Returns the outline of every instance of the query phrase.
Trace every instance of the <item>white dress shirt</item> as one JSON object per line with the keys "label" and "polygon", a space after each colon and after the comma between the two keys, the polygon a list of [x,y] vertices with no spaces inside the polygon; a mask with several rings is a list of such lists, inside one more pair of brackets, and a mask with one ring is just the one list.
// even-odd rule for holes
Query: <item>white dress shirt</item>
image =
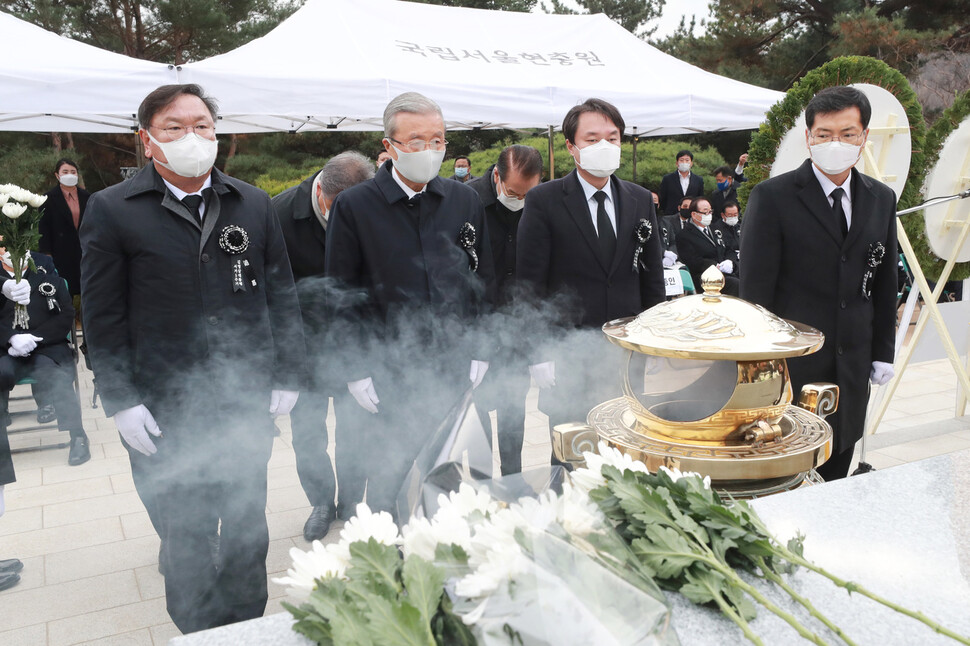
{"label": "white dress shirt", "polygon": [[841,186],[837,185],[826,176],[813,164],[812,169],[822,188],[827,198],[829,205],[834,208],[834,201],[830,194],[837,188],[841,188],[845,191],[842,200],[842,204],[845,215],[848,231],[851,227],[852,215],[852,205],[850,188],[851,182],[851,171]]}
{"label": "white dress shirt", "polygon": [[596,192],[601,190],[608,196],[604,202],[604,206],[615,234],[617,229],[616,225],[615,206],[615,198],[612,191],[612,184],[609,180],[607,184],[603,189],[598,189],[585,180],[582,176],[577,173],[577,177],[585,194],[587,205],[591,215],[592,224],[595,231],[599,235],[597,219],[598,201],[593,197]]}

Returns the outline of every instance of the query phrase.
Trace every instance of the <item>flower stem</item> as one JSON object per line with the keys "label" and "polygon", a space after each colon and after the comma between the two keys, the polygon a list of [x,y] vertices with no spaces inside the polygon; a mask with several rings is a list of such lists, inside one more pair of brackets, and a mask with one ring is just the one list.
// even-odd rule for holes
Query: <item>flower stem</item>
{"label": "flower stem", "polygon": [[720,593],[715,593],[713,596],[722,613],[734,622],[742,631],[747,639],[758,646],[764,646],[764,643],[758,635],[752,631],[750,624],[727,603],[723,598]]}
{"label": "flower stem", "polygon": [[789,596],[808,610],[811,615],[820,621],[846,643],[850,646],[856,646],[855,642],[846,635],[841,628],[830,621],[827,617],[820,613],[808,599],[798,593],[776,572],[769,567],[765,562],[763,558],[759,557],[756,561],[759,567],[767,578],[776,584],[789,594]]}
{"label": "flower stem", "polygon": [[936,632],[961,643],[970,646],[970,637],[964,636],[950,630],[929,618],[921,612],[911,610],[888,600],[870,591],[856,583],[845,580],[832,574],[779,544],[775,546],[780,555],[793,563],[804,567],[831,580],[834,584],[847,590],[850,594],[856,592],[895,611],[920,621]]}

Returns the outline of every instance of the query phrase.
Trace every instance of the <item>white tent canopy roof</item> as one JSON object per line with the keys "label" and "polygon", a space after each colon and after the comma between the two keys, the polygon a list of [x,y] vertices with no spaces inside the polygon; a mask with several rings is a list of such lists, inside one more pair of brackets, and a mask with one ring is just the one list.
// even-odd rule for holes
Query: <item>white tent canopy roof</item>
{"label": "white tent canopy roof", "polygon": [[134,114],[145,95],[159,85],[178,82],[173,66],[132,58],[62,37],[0,11],[0,130],[24,131],[117,132],[131,131],[136,122]]}
{"label": "white tent canopy roof", "polygon": [[136,60],[64,39],[0,12],[0,130],[131,131],[134,113],[143,96],[163,82],[198,83],[219,101],[221,133],[328,130],[380,130],[383,110],[390,99],[405,91],[418,91],[440,103],[449,128],[558,126],[568,109],[593,95],[616,104],[625,118],[628,132],[652,135],[755,128],[783,94],[711,74],[658,51],[602,15],[572,16],[477,10],[385,0],[310,0],[296,13],[266,35],[228,53],[178,67]]}

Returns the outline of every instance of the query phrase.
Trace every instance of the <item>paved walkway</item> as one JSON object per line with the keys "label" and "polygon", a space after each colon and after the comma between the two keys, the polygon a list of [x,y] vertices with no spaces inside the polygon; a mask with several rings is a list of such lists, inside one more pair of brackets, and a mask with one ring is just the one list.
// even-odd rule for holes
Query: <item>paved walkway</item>
{"label": "paved walkway", "polygon": [[[17,482],[6,487],[6,513],[0,520],[0,558],[19,557],[25,566],[19,586],[0,593],[0,644],[7,646],[66,646],[71,644],[128,645],[161,645],[179,634],[165,612],[162,576],[156,571],[159,542],[134,491],[127,457],[113,424],[100,408],[91,409],[91,374],[81,368],[83,416],[91,443],[92,461],[77,467],[67,466],[67,449],[15,454]],[[911,366],[878,433],[870,438],[867,461],[879,469],[970,447],[970,417],[954,418],[956,379],[945,360]],[[307,549],[301,530],[310,508],[298,481],[287,419],[282,421],[269,468],[268,521],[271,540],[268,561],[270,577],[282,576],[289,564],[288,550],[295,545]],[[535,409],[535,390],[530,396],[523,466],[545,464],[549,455],[546,417]],[[64,441],[55,430],[11,435],[14,448]],[[280,612],[284,589],[271,583],[267,615]],[[32,421],[32,416],[15,416],[13,430]],[[11,411],[21,410],[29,403],[13,401]],[[27,387],[19,386],[14,395],[27,395]]]}

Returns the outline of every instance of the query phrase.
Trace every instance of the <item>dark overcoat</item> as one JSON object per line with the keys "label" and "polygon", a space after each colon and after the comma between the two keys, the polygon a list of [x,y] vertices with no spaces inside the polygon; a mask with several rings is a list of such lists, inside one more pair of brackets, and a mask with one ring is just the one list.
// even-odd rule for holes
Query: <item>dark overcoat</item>
{"label": "dark overcoat", "polygon": [[687,192],[685,193],[681,185],[679,173],[676,171],[663,176],[658,194],[660,210],[662,215],[672,215],[677,214],[682,200],[685,196],[698,197],[703,196],[704,188],[703,178],[695,173],[690,172]]}
{"label": "dark overcoat", "polygon": [[726,247],[732,254],[730,258],[736,262],[739,258],[738,253],[740,250],[740,237],[741,223],[732,226],[727,224],[720,216],[715,215],[711,227],[716,230],[720,231]]}
{"label": "dark overcoat", "polygon": [[482,203],[486,219],[496,281],[496,296],[497,304],[501,305],[509,302],[515,277],[516,249],[519,223],[522,213],[509,210],[497,199],[497,191],[494,180],[493,164],[484,175],[467,182],[468,186],[477,192]]}
{"label": "dark overcoat", "polygon": [[[812,169],[811,160],[807,160],[797,169],[762,182],[752,190],[745,213],[741,243],[744,268],[741,278],[741,298],[760,304],[783,318],[813,326],[825,334],[824,348],[813,354],[788,361],[796,398],[803,384],[815,381],[834,382],[840,387],[840,401],[836,414],[827,418],[835,432],[834,454],[846,451],[863,435],[868,397],[868,379],[873,361],[893,363],[897,282],[896,197],[891,188],[853,169],[851,173],[852,217],[848,236],[843,240],[832,209]],[[880,243],[885,251],[880,264],[873,269],[870,295],[864,293],[863,284],[869,258]]]}
{"label": "dark overcoat", "polygon": [[[305,378],[305,348],[298,301],[280,227],[266,192],[212,169],[212,188],[202,228],[184,205],[174,197],[151,164],[131,179],[92,195],[81,231],[83,313],[86,342],[107,415],[144,403],[165,433],[166,442],[177,438],[181,448],[191,449],[203,438],[241,432],[244,427],[269,434],[273,428],[268,412],[271,389],[300,390]],[[233,255],[219,239],[229,226],[244,231],[248,240],[245,250]],[[234,288],[234,265],[237,260],[248,261],[241,288]]]}
{"label": "dark overcoat", "polygon": [[[712,230],[713,241],[703,233],[690,221],[677,235],[677,242],[679,253],[679,260],[686,265],[690,273],[697,293],[701,293],[701,274],[711,266],[718,264],[727,259],[735,261],[735,254],[729,251],[723,239],[723,234],[719,237],[719,231]],[[737,295],[737,281],[736,273],[738,268],[734,266],[731,274],[725,274],[726,285],[723,293]]]}
{"label": "dark overcoat", "polygon": [[[78,230],[74,225],[73,219],[62,190],[59,184],[46,193],[47,199],[41,208],[43,212],[39,224],[40,239],[38,247],[39,251],[52,257],[60,275],[67,280],[72,295],[79,295],[81,283],[80,276],[81,248]],[[78,186],[77,190],[80,213],[79,224],[84,220],[86,205],[91,194]]]}
{"label": "dark overcoat", "polygon": [[[31,286],[30,301],[27,307],[29,319],[29,329],[13,328],[15,303],[6,298],[0,298],[0,338],[3,342],[0,351],[6,353],[10,346],[10,340],[13,335],[28,333],[41,338],[32,354],[41,354],[47,356],[59,364],[68,363],[74,358],[68,343],[68,335],[74,322],[74,312],[71,296],[49,256],[35,252],[30,252],[38,271],[27,270],[23,276]],[[54,291],[53,296],[46,296],[39,290],[44,283],[46,292]],[[7,280],[7,274],[0,272],[0,282]],[[49,303],[50,299],[56,303],[52,309]]]}
{"label": "dark overcoat", "polygon": [[[469,323],[489,309],[494,293],[494,271],[483,207],[475,191],[460,183],[439,177],[433,178],[419,197],[411,202],[391,174],[392,163],[388,160],[377,172],[374,178],[342,191],[332,203],[327,234],[326,273],[344,287],[358,292],[364,300],[353,308],[366,335],[381,337],[392,327],[412,322],[411,316],[420,310],[423,314]],[[460,239],[463,230],[469,233],[467,249]],[[485,358],[470,347],[472,358]],[[448,342],[442,337],[432,343]]]}
{"label": "dark overcoat", "polygon": [[[517,279],[542,299],[564,292],[575,296],[577,307],[570,322],[579,327],[598,327],[615,318],[635,315],[665,299],[662,265],[662,233],[658,224],[651,193],[640,186],[612,177],[610,181],[616,198],[617,244],[613,261],[608,268],[600,260],[598,239],[583,190],[575,170],[563,178],[541,184],[529,191],[519,228],[516,268]],[[635,230],[642,219],[649,223],[651,234],[643,247],[637,272],[632,268],[635,251],[639,244]]]}

